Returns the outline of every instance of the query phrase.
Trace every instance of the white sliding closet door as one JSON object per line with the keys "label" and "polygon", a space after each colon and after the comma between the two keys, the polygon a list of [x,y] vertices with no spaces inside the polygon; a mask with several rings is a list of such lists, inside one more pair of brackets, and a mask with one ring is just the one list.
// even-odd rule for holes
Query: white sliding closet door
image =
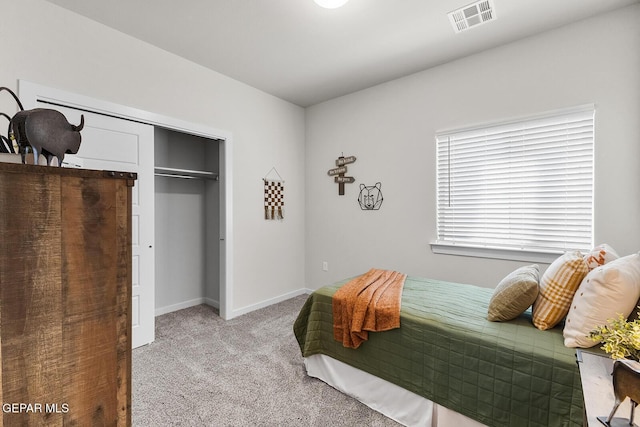
{"label": "white sliding closet door", "polygon": [[75,163],[86,169],[108,170],[134,172],[139,175],[132,193],[132,252],[133,256],[132,269],[132,347],[136,348],[154,341],[155,323],[154,216],[154,127],[150,125],[94,113],[56,106],[42,104],[42,108],[53,108],[61,111],[72,124],[78,124],[83,113],[86,122],[81,132],[82,140],[79,152],[75,155],[66,155],[64,161],[71,164]]}

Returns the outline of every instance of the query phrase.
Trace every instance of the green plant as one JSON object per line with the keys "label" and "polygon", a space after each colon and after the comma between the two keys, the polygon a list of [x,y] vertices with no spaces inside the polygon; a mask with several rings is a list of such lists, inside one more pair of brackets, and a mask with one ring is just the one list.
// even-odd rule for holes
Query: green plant
{"label": "green plant", "polygon": [[618,319],[609,319],[607,325],[601,325],[589,333],[589,339],[603,343],[601,349],[610,354],[613,359],[621,359],[625,358],[629,359],[640,360],[640,320],[629,321],[623,316],[620,313]]}

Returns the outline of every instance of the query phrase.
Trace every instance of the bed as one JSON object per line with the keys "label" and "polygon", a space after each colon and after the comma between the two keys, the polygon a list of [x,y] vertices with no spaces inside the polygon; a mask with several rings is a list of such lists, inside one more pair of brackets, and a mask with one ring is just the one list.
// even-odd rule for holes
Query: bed
{"label": "bed", "polygon": [[405,425],[527,426],[531,427],[564,426],[582,426],[584,410],[579,371],[576,361],[575,349],[564,346],[561,326],[543,332],[533,327],[530,310],[509,322],[491,322],[487,320],[487,310],[493,289],[408,276],[402,289],[401,327],[390,331],[370,333],[368,340],[357,349],[346,348],[333,337],[332,296],[347,280],[317,290],[308,297],[294,324],[294,331],[309,375],[319,378]]}

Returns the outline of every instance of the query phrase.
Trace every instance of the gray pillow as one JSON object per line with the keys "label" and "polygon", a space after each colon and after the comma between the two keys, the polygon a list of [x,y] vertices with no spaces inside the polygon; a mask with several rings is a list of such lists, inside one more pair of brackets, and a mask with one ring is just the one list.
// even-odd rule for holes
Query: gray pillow
{"label": "gray pillow", "polygon": [[534,265],[524,266],[517,269],[502,279],[495,289],[489,304],[487,320],[494,321],[504,321],[511,320],[517,317],[529,308],[537,298],[539,290],[539,266],[535,263]]}

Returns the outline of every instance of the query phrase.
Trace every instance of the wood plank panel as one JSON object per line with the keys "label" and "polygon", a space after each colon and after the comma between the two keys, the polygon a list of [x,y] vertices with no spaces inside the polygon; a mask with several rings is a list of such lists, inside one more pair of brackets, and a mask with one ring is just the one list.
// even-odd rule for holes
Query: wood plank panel
{"label": "wood plank panel", "polygon": [[118,340],[117,345],[117,378],[118,426],[131,426],[131,393],[132,385],[131,381],[132,357],[131,353],[132,345],[131,327],[132,323],[132,223],[132,193],[134,184],[134,180],[129,180],[126,185],[121,185],[117,187],[116,199],[117,255],[118,273],[116,294],[117,298],[116,305],[118,309],[116,323]]}
{"label": "wood plank panel", "polygon": [[3,404],[32,405],[2,412],[3,426],[24,425],[61,425],[62,414],[46,412],[43,405],[63,402],[64,398],[61,385],[62,335],[62,315],[61,286],[60,209],[59,176],[17,173],[3,175],[0,181],[0,276],[0,334],[2,338],[2,400]]}
{"label": "wood plank panel", "polygon": [[65,309],[63,346],[66,366],[70,367],[65,374],[63,387],[71,410],[65,415],[65,423],[72,425],[114,425],[117,418],[117,395],[116,356],[117,332],[116,294],[118,271],[116,247],[117,238],[115,189],[116,180],[95,180],[83,178],[68,178],[62,181],[62,228],[64,301]]}

